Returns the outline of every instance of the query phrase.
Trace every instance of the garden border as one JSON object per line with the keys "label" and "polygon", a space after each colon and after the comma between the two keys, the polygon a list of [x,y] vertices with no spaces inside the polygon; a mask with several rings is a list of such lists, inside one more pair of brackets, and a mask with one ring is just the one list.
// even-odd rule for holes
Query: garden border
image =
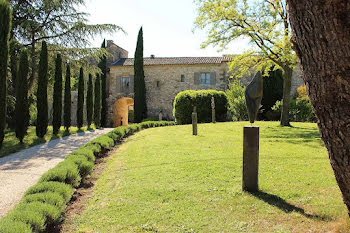
{"label": "garden border", "polygon": [[88,143],[67,155],[64,160],[42,175],[37,184],[29,188],[24,195],[21,201],[7,215],[0,219],[0,232],[8,233],[17,232],[42,232],[46,230],[48,226],[56,225],[63,220],[63,214],[66,208],[67,204],[71,199],[75,191],[74,189],[79,187],[84,178],[92,173],[96,157],[101,157],[119,142],[130,135],[143,129],[164,126],[175,125],[175,122],[161,121],[149,121],[127,126],[121,126],[104,135],[99,136]]}

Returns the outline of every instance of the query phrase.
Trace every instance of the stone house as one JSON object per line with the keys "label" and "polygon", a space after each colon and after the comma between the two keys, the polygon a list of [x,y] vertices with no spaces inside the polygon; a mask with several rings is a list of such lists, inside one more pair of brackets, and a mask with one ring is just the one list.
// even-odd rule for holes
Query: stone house
{"label": "stone house", "polygon": [[[225,56],[219,57],[156,57],[152,55],[144,58],[144,67],[146,90],[146,99],[148,116],[157,119],[161,111],[164,120],[175,120],[172,114],[174,97],[180,92],[188,89],[195,90],[212,89],[224,91],[227,88],[229,77],[227,64],[231,59]],[[128,125],[128,110],[133,109],[134,100],[133,102],[134,93],[133,89],[134,81],[134,68],[133,70],[134,58],[127,58],[127,51],[115,45],[112,41],[107,41],[107,48],[114,47],[113,53],[120,56],[114,56],[114,62],[111,58],[108,63],[109,71],[107,77],[107,98],[108,111],[107,121],[110,126]],[[300,70],[296,69],[293,74],[291,95],[293,95],[298,87],[303,84]],[[252,77],[248,77],[242,81],[246,86]]]}

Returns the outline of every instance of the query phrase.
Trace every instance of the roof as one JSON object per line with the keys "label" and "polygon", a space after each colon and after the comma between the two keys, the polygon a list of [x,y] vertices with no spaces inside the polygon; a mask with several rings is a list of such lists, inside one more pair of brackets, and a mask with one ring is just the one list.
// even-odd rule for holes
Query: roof
{"label": "roof", "polygon": [[[220,64],[224,62],[228,62],[232,60],[231,58],[226,56],[221,56],[223,57],[156,57],[152,58],[150,57],[144,58],[144,64],[145,66],[158,65],[181,65],[202,64]],[[120,58],[115,61],[110,65],[113,66],[133,66],[134,64],[134,59],[132,58]]]}

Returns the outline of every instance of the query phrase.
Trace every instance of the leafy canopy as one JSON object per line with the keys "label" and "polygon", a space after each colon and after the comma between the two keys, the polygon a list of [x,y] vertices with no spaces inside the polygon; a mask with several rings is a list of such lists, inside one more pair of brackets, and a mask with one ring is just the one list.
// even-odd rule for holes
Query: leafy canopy
{"label": "leafy canopy", "polygon": [[233,56],[233,60],[230,65],[230,69],[234,77],[242,77],[250,72],[251,69],[258,70],[266,70],[267,73],[270,67],[274,66],[275,69],[281,68],[284,69],[289,68],[293,69],[296,63],[296,57],[292,49],[290,29],[288,18],[287,6],[285,0],[194,0],[198,8],[198,15],[195,23],[195,27],[206,31],[208,35],[208,39],[201,45],[204,47],[211,45],[218,46],[224,50],[233,41],[239,38],[250,38],[251,49],[240,55]]}

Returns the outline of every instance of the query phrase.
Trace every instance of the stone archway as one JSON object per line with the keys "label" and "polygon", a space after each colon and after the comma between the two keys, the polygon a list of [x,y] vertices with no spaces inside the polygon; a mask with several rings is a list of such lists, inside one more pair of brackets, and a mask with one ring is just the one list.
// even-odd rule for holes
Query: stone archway
{"label": "stone archway", "polygon": [[123,125],[123,126],[127,126],[129,121],[128,116],[129,110],[133,109],[134,103],[134,99],[127,97],[121,97],[123,98],[119,98],[114,104],[113,118],[114,126],[115,127],[117,127]]}

